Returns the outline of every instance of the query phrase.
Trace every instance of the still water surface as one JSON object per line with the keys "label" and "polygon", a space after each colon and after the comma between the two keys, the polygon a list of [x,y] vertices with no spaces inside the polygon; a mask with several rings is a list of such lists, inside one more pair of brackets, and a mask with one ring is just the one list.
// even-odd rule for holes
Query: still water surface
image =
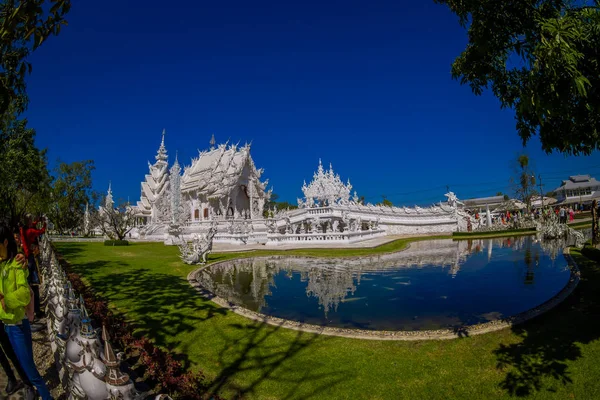
{"label": "still water surface", "polygon": [[559,244],[538,241],[534,236],[520,238],[467,241],[436,240],[413,243],[409,249],[393,254],[353,259],[273,257],[264,257],[230,261],[207,268],[198,273],[197,278],[201,284],[219,296],[253,311],[281,318],[318,325],[373,330],[417,330],[445,328],[490,321],[525,311],[544,302],[556,294],[567,284],[570,273]]}

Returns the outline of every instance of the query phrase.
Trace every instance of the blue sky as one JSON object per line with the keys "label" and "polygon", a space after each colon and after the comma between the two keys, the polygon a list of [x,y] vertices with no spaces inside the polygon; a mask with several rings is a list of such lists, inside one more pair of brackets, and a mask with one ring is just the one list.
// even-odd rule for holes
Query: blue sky
{"label": "blue sky", "polygon": [[[75,1],[68,17],[69,25],[32,55],[33,72],[28,81],[30,105],[26,115],[37,132],[37,145],[48,148],[50,162],[94,159],[94,189],[105,191],[111,179],[116,197],[138,200],[141,181],[158,148],[163,127],[167,130],[166,142],[172,163],[176,150],[186,166],[199,149],[206,149],[213,132],[218,142],[253,142],[252,156],[281,199],[296,202],[303,180],[310,180],[320,158],[345,180],[349,177],[356,191],[374,203],[384,194],[397,205],[426,204],[442,200],[446,184],[462,198],[507,192],[515,154],[523,150],[511,110],[500,110],[498,101],[489,94],[477,97],[450,77],[450,64],[466,45],[466,33],[447,9],[430,1],[310,1],[298,2],[231,1],[213,2],[184,0],[177,2],[107,0],[100,2]],[[526,148],[547,189],[554,188],[570,174],[600,174],[600,156],[596,153],[588,157],[566,157],[561,154],[545,155],[536,137]]]}

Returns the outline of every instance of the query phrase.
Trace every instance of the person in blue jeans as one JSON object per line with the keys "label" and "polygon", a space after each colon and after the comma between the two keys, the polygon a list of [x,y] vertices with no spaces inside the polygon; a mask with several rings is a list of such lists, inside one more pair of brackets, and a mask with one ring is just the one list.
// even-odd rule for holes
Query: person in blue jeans
{"label": "person in blue jeans", "polygon": [[[14,351],[29,380],[43,400],[49,400],[53,399],[43,379],[36,368],[33,355],[31,329],[29,321],[25,316],[25,308],[31,300],[28,282],[28,272],[26,260],[23,256],[17,254],[17,246],[12,233],[6,226],[0,226],[0,319],[4,324],[4,328]],[[34,398],[34,394],[30,387],[26,389],[26,399]]]}

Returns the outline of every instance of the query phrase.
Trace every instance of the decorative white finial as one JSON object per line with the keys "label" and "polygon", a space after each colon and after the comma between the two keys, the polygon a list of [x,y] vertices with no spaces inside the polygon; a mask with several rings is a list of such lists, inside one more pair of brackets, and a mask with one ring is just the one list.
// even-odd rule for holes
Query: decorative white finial
{"label": "decorative white finial", "polygon": [[166,164],[168,158],[167,153],[167,152],[164,141],[166,132],[166,129],[163,129],[161,143],[156,156],[155,157],[156,161],[162,163],[162,164]]}
{"label": "decorative white finial", "polygon": [[213,132],[211,139],[209,143],[210,145],[210,149],[213,150],[215,149],[216,140],[215,139],[214,133]]}
{"label": "decorative white finial", "polygon": [[111,181],[109,181],[109,187],[107,193],[107,194],[105,197],[105,204],[106,208],[112,208],[112,207],[114,203],[112,194]]}

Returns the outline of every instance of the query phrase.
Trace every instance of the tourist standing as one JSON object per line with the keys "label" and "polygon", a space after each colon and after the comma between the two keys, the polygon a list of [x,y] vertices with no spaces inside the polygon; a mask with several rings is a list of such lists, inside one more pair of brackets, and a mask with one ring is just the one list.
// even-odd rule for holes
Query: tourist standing
{"label": "tourist standing", "polygon": [[[25,308],[31,300],[29,286],[27,282],[28,270],[25,266],[25,260],[17,255],[17,246],[11,231],[4,226],[0,226],[0,253],[4,257],[0,264],[0,319],[4,324],[4,328],[17,358],[31,383],[35,386],[42,400],[51,400],[52,397],[43,379],[37,369],[33,358],[32,339],[29,320],[25,316]],[[27,398],[34,398],[32,387],[26,387]]]}
{"label": "tourist standing", "polygon": [[564,206],[560,208],[559,215],[559,223],[563,224],[564,223],[566,222],[566,213],[565,208]]}
{"label": "tourist standing", "polygon": [[573,222],[574,220],[574,211],[571,207],[569,210],[569,222]]}
{"label": "tourist standing", "polygon": [[25,226],[20,228],[21,240],[21,244],[27,261],[29,273],[28,281],[33,292],[34,298],[34,309],[35,315],[39,318],[43,317],[40,304],[40,295],[39,290],[40,278],[37,269],[34,252],[32,250],[33,246],[36,245],[39,236],[45,233],[46,229],[46,224],[45,220],[41,229],[34,228],[38,225],[39,221],[32,222],[32,215],[27,215],[25,221]]}

